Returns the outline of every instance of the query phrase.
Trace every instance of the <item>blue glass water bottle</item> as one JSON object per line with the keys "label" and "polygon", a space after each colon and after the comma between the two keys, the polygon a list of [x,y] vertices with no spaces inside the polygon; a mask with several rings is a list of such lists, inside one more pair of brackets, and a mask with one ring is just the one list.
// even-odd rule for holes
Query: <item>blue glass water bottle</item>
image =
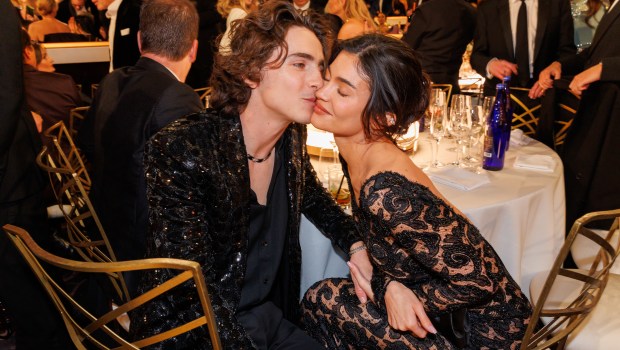
{"label": "blue glass water bottle", "polygon": [[496,96],[494,104],[491,111],[486,120],[486,131],[484,139],[483,168],[487,170],[497,171],[502,169],[504,165],[504,158],[510,131],[510,127],[507,116],[506,109],[506,92],[504,84],[496,84]]}

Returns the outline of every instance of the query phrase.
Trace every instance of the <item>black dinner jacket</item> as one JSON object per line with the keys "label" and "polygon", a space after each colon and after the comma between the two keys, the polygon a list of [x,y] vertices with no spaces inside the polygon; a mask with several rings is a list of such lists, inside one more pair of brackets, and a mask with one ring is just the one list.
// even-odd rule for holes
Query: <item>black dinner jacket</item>
{"label": "black dinner jacket", "polygon": [[617,41],[620,36],[620,4],[616,4],[612,10],[603,17],[596,30],[591,46],[577,55],[560,60],[563,75],[573,75],[601,62],[603,66],[600,82],[593,83],[583,93],[579,108],[567,135],[562,156],[566,187],[566,206],[567,228],[579,217],[587,212],[620,208],[620,184],[618,180],[620,165],[618,154],[620,147],[620,95],[620,46]]}
{"label": "black dinner jacket", "polygon": [[476,11],[470,4],[463,0],[433,0],[423,3],[414,13],[409,28],[402,40],[415,50],[422,66],[434,83],[443,84],[452,84],[454,93],[459,92],[458,79],[459,69],[462,63],[462,56],[468,44],[473,38],[476,21]]}
{"label": "black dinner jacket", "polygon": [[38,71],[33,67],[29,65],[24,65],[24,83],[27,103],[31,111],[37,112],[43,119],[43,131],[60,121],[62,121],[69,126],[69,118],[70,110],[82,104],[78,89],[72,77],[68,75],[52,72],[46,72]]}
{"label": "black dinner jacket", "polygon": [[78,143],[93,165],[93,184],[90,194],[91,199],[106,231],[118,259],[122,260],[142,258],[145,251],[145,241],[148,211],[146,199],[146,182],[143,172],[143,157],[145,144],[151,136],[169,123],[187,114],[200,111],[203,107],[197,94],[187,85],[178,81],[170,71],[156,61],[143,57],[134,66],[121,68],[109,74],[103,79],[87,116],[78,134]]}
{"label": "black dinner jacket", "polygon": [[[577,51],[574,42],[573,22],[570,11],[570,0],[538,0],[538,21],[534,47],[534,69],[533,76],[535,81],[541,71],[554,61],[562,57],[573,55]],[[515,63],[510,20],[509,0],[488,0],[481,3],[478,8],[476,31],[474,37],[474,44],[471,59],[471,65],[479,74],[486,77],[486,65],[493,58],[503,59]],[[497,78],[486,79],[484,90],[485,95],[493,95],[495,91],[495,85],[500,82]],[[518,86],[518,80],[513,78],[513,85]]]}
{"label": "black dinner jacket", "polygon": [[140,54],[137,41],[137,33],[139,29],[140,17],[140,8],[143,0],[123,0],[118,10],[115,29],[113,47],[113,68],[115,69],[136,64],[137,60],[140,58]]}

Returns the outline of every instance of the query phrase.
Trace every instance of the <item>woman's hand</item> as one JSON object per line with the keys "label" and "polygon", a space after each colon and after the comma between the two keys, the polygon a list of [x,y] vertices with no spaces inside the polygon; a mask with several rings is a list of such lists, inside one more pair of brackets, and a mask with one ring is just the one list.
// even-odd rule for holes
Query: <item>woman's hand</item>
{"label": "woman's hand", "polygon": [[573,79],[569,85],[569,90],[578,96],[581,96],[582,92],[588,88],[590,84],[594,82],[599,81],[601,77],[602,67],[602,63],[600,63],[591,67],[577,75]]}
{"label": "woman's hand", "polygon": [[[350,257],[349,265],[352,278],[355,288],[355,293],[362,304],[367,302],[369,295],[370,299],[374,301],[374,296],[371,289],[370,284],[373,268],[368,256],[366,249],[355,252]],[[353,250],[361,245],[357,244],[351,245]]]}
{"label": "woman's hand", "polygon": [[416,337],[425,338],[428,332],[435,334],[437,332],[427,315],[422,304],[415,294],[407,287],[397,281],[393,281],[388,284],[385,296],[385,303],[388,315],[388,321],[391,327],[400,331],[411,331]]}

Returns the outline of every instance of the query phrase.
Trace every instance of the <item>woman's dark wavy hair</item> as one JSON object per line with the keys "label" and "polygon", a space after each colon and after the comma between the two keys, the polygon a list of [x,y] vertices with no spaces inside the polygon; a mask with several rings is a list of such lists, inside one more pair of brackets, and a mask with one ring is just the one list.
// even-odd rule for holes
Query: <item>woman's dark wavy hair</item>
{"label": "woman's dark wavy hair", "polygon": [[[382,137],[387,137],[392,140],[397,136],[404,134],[412,123],[420,119],[428,107],[430,96],[430,80],[424,72],[414,52],[409,46],[398,40],[379,34],[369,34],[338,42],[332,57],[331,62],[343,51],[353,54],[358,58],[358,71],[360,75],[368,84],[370,88],[370,98],[362,113],[362,122],[366,138],[370,140]],[[386,114],[392,114],[396,117],[394,125],[388,125]]]}
{"label": "woman's dark wavy hair", "polygon": [[[237,114],[242,112],[246,106],[251,94],[251,88],[246,84],[245,79],[257,83],[261,81],[262,69],[269,65],[281,65],[286,57],[288,52],[285,37],[290,28],[296,26],[306,28],[313,32],[318,38],[323,48],[324,57],[328,58],[333,42],[333,35],[328,24],[323,16],[310,10],[305,14],[298,13],[290,1],[270,1],[262,6],[259,10],[251,12],[243,19],[233,22],[230,50],[224,54],[217,54],[210,83],[213,88],[210,100],[211,106],[228,114]],[[275,60],[269,61],[274,52],[280,52]]]}

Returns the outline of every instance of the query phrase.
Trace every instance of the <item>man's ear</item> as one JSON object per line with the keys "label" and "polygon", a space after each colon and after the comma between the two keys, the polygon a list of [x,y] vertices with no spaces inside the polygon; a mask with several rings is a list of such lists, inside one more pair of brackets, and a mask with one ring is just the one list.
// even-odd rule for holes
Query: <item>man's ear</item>
{"label": "man's ear", "polygon": [[259,86],[259,83],[257,82],[252,81],[247,78],[244,78],[244,81],[246,85],[252,89],[254,89]]}
{"label": "man's ear", "polygon": [[36,61],[34,49],[32,46],[27,46],[23,51],[23,59],[24,63],[31,65],[35,67],[36,67]]}
{"label": "man's ear", "polygon": [[196,59],[197,55],[197,51],[198,45],[199,45],[198,40],[194,40],[190,49],[189,54],[189,58],[191,63],[194,63]]}
{"label": "man's ear", "polygon": [[138,31],[137,34],[137,42],[140,54],[142,55],[143,54],[142,50],[142,46],[141,31]]}

